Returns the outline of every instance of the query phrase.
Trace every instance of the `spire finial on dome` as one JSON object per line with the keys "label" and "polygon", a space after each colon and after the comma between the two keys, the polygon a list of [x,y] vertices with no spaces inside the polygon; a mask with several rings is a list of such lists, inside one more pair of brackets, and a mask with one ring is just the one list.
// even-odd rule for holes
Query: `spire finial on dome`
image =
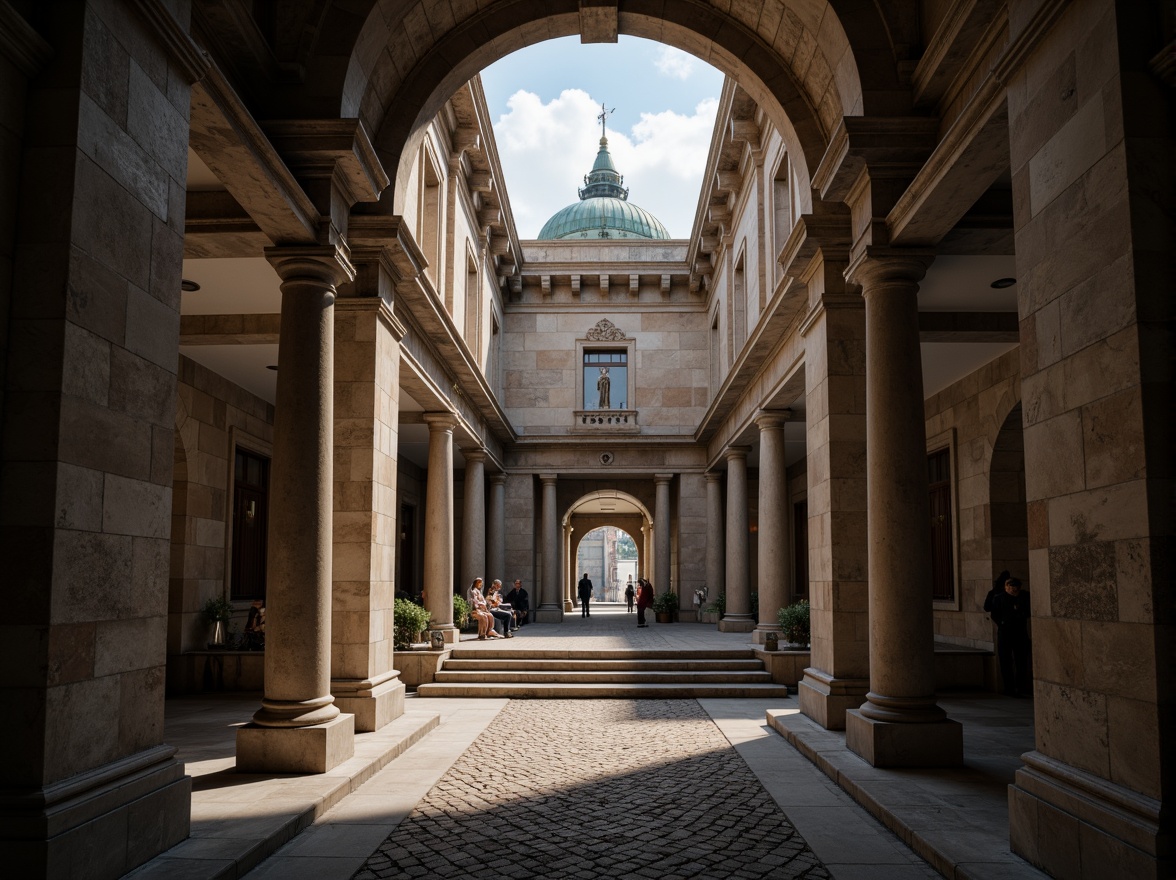
{"label": "spire finial on dome", "polygon": [[606,140],[606,122],[607,116],[615,113],[615,108],[607,109],[604,103],[602,101],[601,108],[601,112],[596,118],[601,122],[602,130],[602,141]]}

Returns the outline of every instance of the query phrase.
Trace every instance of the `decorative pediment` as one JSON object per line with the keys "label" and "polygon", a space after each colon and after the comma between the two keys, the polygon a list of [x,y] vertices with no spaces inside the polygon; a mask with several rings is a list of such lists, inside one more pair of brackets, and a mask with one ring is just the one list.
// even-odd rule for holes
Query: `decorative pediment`
{"label": "decorative pediment", "polygon": [[587,331],[586,339],[594,341],[612,341],[623,340],[627,338],[625,332],[618,328],[610,321],[606,319],[603,319]]}

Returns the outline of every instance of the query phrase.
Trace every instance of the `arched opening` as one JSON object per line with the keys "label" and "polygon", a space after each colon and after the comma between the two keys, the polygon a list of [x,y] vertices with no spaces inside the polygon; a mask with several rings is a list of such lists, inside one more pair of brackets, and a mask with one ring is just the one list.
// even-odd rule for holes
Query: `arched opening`
{"label": "arched opening", "polygon": [[575,551],[576,557],[575,570],[592,581],[593,588],[592,599],[593,603],[620,604],[625,602],[625,585],[636,581],[638,575],[638,553],[636,540],[629,532],[617,526],[598,526],[581,537]]}
{"label": "arched opening", "polygon": [[634,496],[618,490],[596,490],[580,497],[568,509],[563,521],[563,531],[567,538],[563,582],[566,611],[578,605],[577,583],[587,570],[594,586],[594,597],[597,601],[624,603],[624,588],[630,574],[634,582],[641,576],[648,576],[652,554],[651,539],[653,518],[650,511],[642,501]]}

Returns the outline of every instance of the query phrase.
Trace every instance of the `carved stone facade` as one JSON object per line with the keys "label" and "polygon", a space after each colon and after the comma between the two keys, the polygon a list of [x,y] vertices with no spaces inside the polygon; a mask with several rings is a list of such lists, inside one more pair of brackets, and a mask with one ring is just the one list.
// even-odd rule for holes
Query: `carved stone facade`
{"label": "carved stone facade", "polygon": [[[0,346],[0,518],[10,602],[0,683],[17,716],[0,767],[0,856],[21,876],[118,876],[187,836],[189,783],[162,737],[165,683],[200,646],[198,613],[205,598],[232,594],[233,507],[243,487],[227,465],[238,447],[271,460],[269,569],[264,696],[238,758],[265,771],[323,771],[349,753],[355,728],[379,727],[400,712],[401,689],[388,644],[393,593],[424,594],[442,630],[464,572],[523,579],[542,620],[559,623],[570,596],[576,536],[602,492],[619,496],[646,575],[679,592],[687,619],[693,589],[728,590],[731,628],[758,640],[775,609],[750,604],[761,576],[797,578],[781,594],[811,599],[814,645],[799,691],[803,711],[877,765],[957,762],[960,728],[936,707],[930,658],[936,642],[988,649],[993,635],[978,602],[997,571],[1016,568],[1032,593],[1037,741],[1009,794],[1012,850],[1055,876],[1167,876],[1172,872],[1173,635],[1166,614],[1172,577],[1172,94],[1172,24],[1155,4],[1088,0],[694,3],[664,18],[659,4],[577,17],[538,3],[333,2],[280,5],[283,26],[267,29],[240,4],[154,0],[33,5],[0,0]],[[590,40],[621,32],[656,37],[722,66],[728,73],[691,235],[686,241],[518,241],[477,72],[535,34],[562,35],[587,20]],[[607,407],[585,373],[612,356]]]}

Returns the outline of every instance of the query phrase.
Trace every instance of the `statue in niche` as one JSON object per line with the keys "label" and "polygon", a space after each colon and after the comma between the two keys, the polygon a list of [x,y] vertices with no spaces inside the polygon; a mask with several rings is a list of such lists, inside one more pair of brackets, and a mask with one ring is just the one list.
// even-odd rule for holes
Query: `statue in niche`
{"label": "statue in niche", "polygon": [[611,408],[610,399],[610,388],[611,382],[608,367],[600,367],[600,375],[597,381],[597,389],[599,393],[598,409],[607,409]]}

